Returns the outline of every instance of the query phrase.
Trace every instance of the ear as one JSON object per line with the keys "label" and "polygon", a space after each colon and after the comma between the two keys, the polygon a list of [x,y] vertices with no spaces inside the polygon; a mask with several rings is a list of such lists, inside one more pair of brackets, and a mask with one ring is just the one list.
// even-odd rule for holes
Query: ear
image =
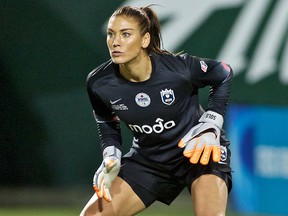
{"label": "ear", "polygon": [[142,48],[145,49],[149,46],[151,38],[150,35],[150,33],[146,32],[142,38]]}

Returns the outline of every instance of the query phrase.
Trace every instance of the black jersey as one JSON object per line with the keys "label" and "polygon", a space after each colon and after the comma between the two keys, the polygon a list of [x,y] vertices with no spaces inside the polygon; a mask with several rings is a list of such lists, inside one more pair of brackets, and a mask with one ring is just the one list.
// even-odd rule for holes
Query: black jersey
{"label": "black jersey", "polygon": [[162,162],[172,161],[181,156],[183,149],[178,148],[178,142],[193,126],[197,124],[202,112],[198,99],[198,89],[207,86],[211,87],[208,105],[208,109],[216,112],[224,116],[226,107],[230,93],[232,77],[232,71],[230,67],[223,63],[214,60],[196,57],[185,54],[180,55],[164,54],[151,54],[152,68],[152,72],[151,76],[148,80],[141,82],[131,82],[123,78],[120,74],[119,67],[110,60],[101,65],[89,74],[87,80],[87,85],[89,97],[92,105],[97,123],[102,148],[113,145],[120,149],[121,143],[121,136],[119,124],[119,118],[130,129],[134,137],[132,147],[138,150],[139,154],[157,162]]}

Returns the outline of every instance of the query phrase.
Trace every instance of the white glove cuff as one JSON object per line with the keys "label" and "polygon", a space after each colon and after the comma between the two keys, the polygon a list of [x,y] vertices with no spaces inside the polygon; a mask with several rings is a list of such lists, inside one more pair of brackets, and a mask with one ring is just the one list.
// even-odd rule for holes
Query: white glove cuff
{"label": "white glove cuff", "polygon": [[199,120],[199,122],[204,122],[211,123],[215,125],[221,129],[223,125],[224,120],[222,115],[219,114],[215,112],[211,111],[208,111],[204,113],[203,114]]}
{"label": "white glove cuff", "polygon": [[116,158],[121,159],[122,153],[119,149],[114,146],[109,146],[105,148],[103,152],[103,158],[105,159],[106,157],[113,156],[118,157]]}

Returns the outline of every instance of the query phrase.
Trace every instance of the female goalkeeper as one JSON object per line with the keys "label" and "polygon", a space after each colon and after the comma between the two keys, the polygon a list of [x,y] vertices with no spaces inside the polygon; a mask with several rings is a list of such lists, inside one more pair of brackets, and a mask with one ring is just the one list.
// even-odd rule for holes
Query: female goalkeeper
{"label": "female goalkeeper", "polygon": [[[125,216],[134,215],[149,207],[154,201],[159,201],[169,205],[186,186],[191,194],[193,208],[196,216],[213,215],[225,215],[228,194],[232,186],[229,143],[222,129],[227,104],[230,93],[233,74],[231,68],[227,64],[210,59],[193,56],[186,54],[174,54],[161,48],[161,37],[159,20],[150,6],[141,8],[126,6],[116,10],[110,18],[107,27],[107,44],[111,59],[99,66],[88,75],[87,82],[88,93],[97,124],[103,156],[103,161],[94,176],[93,183],[95,194],[82,210],[81,215],[121,215]],[[133,135],[132,145],[128,154],[122,155],[121,144],[120,119],[130,129]],[[210,86],[210,93],[206,111],[202,110],[198,97],[198,88]]]}

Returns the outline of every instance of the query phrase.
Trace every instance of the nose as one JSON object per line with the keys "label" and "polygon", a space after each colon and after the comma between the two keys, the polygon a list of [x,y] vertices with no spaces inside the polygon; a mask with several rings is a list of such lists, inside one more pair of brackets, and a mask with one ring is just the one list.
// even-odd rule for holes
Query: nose
{"label": "nose", "polygon": [[119,36],[115,36],[113,39],[112,43],[113,47],[119,46],[120,45],[119,42]]}

